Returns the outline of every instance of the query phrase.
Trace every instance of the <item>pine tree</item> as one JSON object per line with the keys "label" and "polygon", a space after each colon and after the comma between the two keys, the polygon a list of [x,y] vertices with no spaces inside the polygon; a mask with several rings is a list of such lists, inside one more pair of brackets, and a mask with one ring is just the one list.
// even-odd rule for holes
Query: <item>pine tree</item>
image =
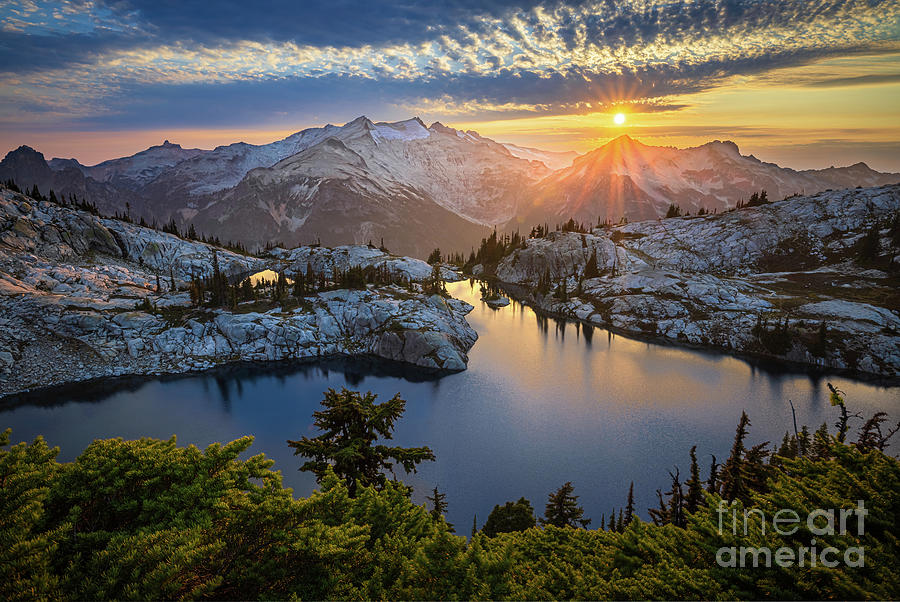
{"label": "pine tree", "polygon": [[252,284],[249,278],[246,278],[241,284],[241,292],[240,296],[242,301],[251,301],[255,299],[255,292],[253,288]]}
{"label": "pine tree", "polygon": [[719,467],[716,456],[712,455],[709,477],[707,481],[707,492],[712,493],[717,493],[719,484],[718,480],[719,476]]}
{"label": "pine tree", "polygon": [[570,482],[566,482],[555,492],[549,495],[544,517],[540,519],[541,524],[562,527],[586,527],[592,519],[583,519],[584,510],[577,503],[578,496],[573,495],[574,488]]}
{"label": "pine tree", "polygon": [[[635,506],[634,501],[633,486],[634,486],[633,480],[630,484],[627,500],[627,503],[624,517],[623,524],[626,527],[632,522],[634,515]],[[602,518],[601,523],[602,525]]]}
{"label": "pine tree", "polygon": [[772,458],[773,463],[780,464],[780,459],[791,459],[796,458],[798,450],[796,438],[785,432],[781,443],[776,453]]}
{"label": "pine tree", "polygon": [[495,505],[482,529],[483,533],[489,537],[494,537],[499,533],[523,531],[536,525],[534,511],[529,500],[522,497],[516,502],[506,502],[503,506]]}
{"label": "pine tree", "polygon": [[830,433],[829,435],[827,424],[823,423],[816,431],[813,436],[811,455],[813,459],[827,459],[830,455]]}
{"label": "pine tree", "polygon": [[442,275],[440,267],[438,265],[434,265],[430,276],[423,284],[423,292],[430,295],[435,294],[443,296],[448,296],[445,284]]}
{"label": "pine tree", "polygon": [[276,283],[273,289],[273,301],[280,304],[287,296],[287,281],[283,272],[278,272]]}
{"label": "pine tree", "polygon": [[687,486],[687,492],[685,502],[685,510],[691,513],[695,513],[704,501],[702,483],[696,453],[696,445],[691,448],[690,453],[691,464],[690,469],[690,477],[686,484]]}
{"label": "pine tree", "polygon": [[657,488],[656,492],[658,500],[658,508],[652,508],[648,509],[648,513],[656,526],[667,524],[670,521],[669,516],[669,510],[664,498],[661,490]]}
{"label": "pine tree", "polygon": [[763,492],[767,491],[766,481],[771,474],[773,467],[766,464],[765,459],[769,456],[768,441],[766,441],[748,449],[741,464],[741,477],[742,485],[746,493],[742,499],[744,502],[748,501],[750,491]]}
{"label": "pine tree", "polygon": [[860,239],[857,245],[857,251],[859,259],[863,262],[873,262],[881,255],[881,246],[880,239],[879,226],[876,222]]}
{"label": "pine tree", "polygon": [[747,494],[747,490],[743,478],[743,466],[744,440],[747,434],[747,427],[751,425],[746,412],[742,412],[729,457],[725,463],[722,472],[722,497],[729,501],[737,499],[744,500]]}
{"label": "pine tree", "polygon": [[433,490],[432,496],[426,496],[426,499],[433,504],[431,515],[434,520],[441,518],[446,511],[447,507],[446,498],[446,494],[440,492],[436,485]]}
{"label": "pine tree", "polygon": [[686,519],[684,513],[684,496],[682,484],[680,481],[680,472],[676,466],[674,473],[670,471],[671,485],[671,489],[666,493],[669,497],[668,510],[668,518],[670,523],[683,528],[686,524]]}
{"label": "pine tree", "polygon": [[801,429],[800,434],[798,441],[798,454],[801,456],[806,456],[810,453],[811,441],[810,434],[807,426],[803,425]]}
{"label": "pine tree", "polygon": [[549,268],[545,268],[545,271],[539,279],[536,288],[536,292],[541,295],[546,295],[550,290],[552,285],[550,272]]}
{"label": "pine tree", "polygon": [[396,462],[407,472],[414,472],[418,463],[434,460],[434,453],[427,447],[405,448],[374,444],[378,439],[390,439],[396,422],[404,414],[406,402],[398,394],[385,403],[377,404],[375,394],[368,392],[364,394],[342,388],[340,392],[328,389],[322,402],[323,410],[314,413],[314,425],[323,433],[313,439],[303,436],[301,440],[289,440],[288,445],[294,449],[294,454],[310,458],[299,469],[315,473],[318,482],[322,481],[330,465],[336,474],[346,482],[351,497],[355,497],[360,486],[384,487],[388,480],[382,470],[392,471]]}
{"label": "pine tree", "polygon": [[849,425],[849,420],[850,416],[846,407],[842,391],[836,388],[830,382],[826,382],[830,392],[830,401],[831,405],[840,407],[841,414],[835,426],[838,430],[837,439],[838,443],[844,443]]}

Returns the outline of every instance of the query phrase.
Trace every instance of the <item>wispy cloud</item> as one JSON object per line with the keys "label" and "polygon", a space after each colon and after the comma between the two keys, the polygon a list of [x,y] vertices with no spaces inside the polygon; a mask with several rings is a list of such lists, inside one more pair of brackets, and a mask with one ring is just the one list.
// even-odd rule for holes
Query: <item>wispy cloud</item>
{"label": "wispy cloud", "polygon": [[[900,1],[692,1],[630,0],[513,6],[500,2],[479,6],[463,1],[446,3],[437,9],[410,9],[408,4],[340,3],[338,7],[296,7],[294,3],[277,3],[272,10],[253,11],[243,4],[195,2],[179,3],[177,11],[160,2],[7,2],[0,7],[2,54],[7,55],[0,81],[13,113],[69,110],[73,118],[125,111],[121,100],[148,86],[169,87],[331,78],[364,80],[398,98],[397,105],[411,107],[443,104],[450,113],[467,114],[477,111],[521,113],[584,112],[632,100],[653,110],[669,95],[706,89],[731,76],[754,73],[857,52],[880,53],[900,51],[897,27]],[[839,77],[810,84],[819,86],[891,80],[892,74],[875,74],[856,79]]]}

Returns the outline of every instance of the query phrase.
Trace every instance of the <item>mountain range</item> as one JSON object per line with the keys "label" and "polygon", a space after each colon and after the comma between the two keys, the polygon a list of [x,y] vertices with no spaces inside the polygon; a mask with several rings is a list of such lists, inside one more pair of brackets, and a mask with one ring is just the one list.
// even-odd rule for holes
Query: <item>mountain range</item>
{"label": "mountain range", "polygon": [[392,123],[371,121],[364,115],[344,125],[305,129],[271,144],[255,145],[239,142],[210,150],[186,149],[168,141],[133,155],[86,167],[74,159],[46,159],[27,145],[10,152],[0,163],[0,180],[65,196],[73,194],[96,204],[102,213],[125,213],[161,224],[173,219],[182,225],[193,224],[197,231],[256,247],[275,240],[290,245],[318,241],[327,245],[384,241],[392,251],[423,257],[437,246],[446,251],[467,251],[493,228],[527,230],[536,223],[554,224],[572,218],[584,222],[650,219],[664,214],[672,202],[689,211],[726,209],[764,188],[771,199],[835,188],[900,183],[900,174],[882,174],[861,163],[848,167],[798,171],[742,155],[734,143],[717,141],[688,149],[648,146],[624,135],[582,156],[495,142],[471,130],[461,131],[437,122],[427,126],[417,118]]}

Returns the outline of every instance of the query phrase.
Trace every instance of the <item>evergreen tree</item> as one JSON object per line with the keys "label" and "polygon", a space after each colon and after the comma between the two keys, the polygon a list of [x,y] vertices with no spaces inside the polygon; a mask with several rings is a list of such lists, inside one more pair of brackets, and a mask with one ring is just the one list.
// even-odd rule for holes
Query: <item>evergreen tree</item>
{"label": "evergreen tree", "polygon": [[810,434],[807,426],[803,425],[801,429],[797,444],[798,444],[798,454],[801,456],[805,456],[810,453],[811,441]]}
{"label": "evergreen tree", "polygon": [[690,453],[691,464],[690,469],[690,477],[686,484],[687,488],[687,492],[685,502],[685,508],[688,512],[692,513],[696,512],[704,500],[703,493],[703,488],[696,453],[696,445],[691,448]]}
{"label": "evergreen tree", "polygon": [[545,268],[545,271],[539,279],[536,288],[536,292],[541,295],[546,295],[550,290],[552,285],[550,272],[549,268]]}
{"label": "evergreen tree", "polygon": [[439,265],[434,265],[430,276],[423,284],[423,292],[430,295],[435,294],[443,296],[448,296],[445,283],[442,277],[441,271]]}
{"label": "evergreen tree", "polygon": [[[754,446],[747,450],[741,464],[741,474],[742,486],[748,491],[763,492],[767,491],[766,481],[771,473],[772,467],[766,464],[765,460],[770,454],[768,448],[769,442],[767,441]],[[743,499],[746,501],[746,495]]]}
{"label": "evergreen tree", "polygon": [[828,431],[827,423],[823,423],[816,431],[813,436],[813,440],[811,448],[811,456],[815,459],[827,459],[830,455],[830,443],[831,437]]}
{"label": "evergreen tree", "polygon": [[566,482],[555,492],[549,495],[544,517],[540,519],[541,525],[551,525],[559,527],[586,527],[592,519],[583,519],[584,510],[577,503],[578,496],[573,495],[574,488],[570,482]]}
{"label": "evergreen tree", "polygon": [[859,240],[857,244],[857,253],[860,261],[866,263],[871,263],[878,259],[881,253],[881,248],[879,228],[879,224],[875,222],[869,229]]}
{"label": "evergreen tree", "polygon": [[489,537],[494,537],[500,533],[524,531],[536,525],[534,511],[529,500],[522,497],[516,502],[506,502],[503,506],[495,505],[482,529],[483,533]]}
{"label": "evergreen tree", "polygon": [[306,291],[305,283],[306,279],[304,274],[298,271],[294,276],[294,282],[292,290],[292,295],[298,299],[304,296]]}
{"label": "evergreen tree", "polygon": [[744,500],[748,492],[743,480],[744,473],[743,466],[744,440],[747,434],[747,427],[751,425],[746,412],[742,412],[729,457],[723,466],[721,479],[722,497],[729,501],[737,499]]}
{"label": "evergreen tree", "polygon": [[792,459],[797,457],[798,453],[798,449],[796,437],[791,436],[788,432],[785,432],[784,436],[775,456],[773,456],[773,462],[780,463],[777,459]]}
{"label": "evergreen tree", "polygon": [[719,484],[718,480],[719,476],[719,467],[716,456],[712,455],[709,477],[707,481],[707,492],[712,493],[717,493]]}
{"label": "evergreen tree", "polygon": [[893,428],[884,433],[881,427],[883,423],[887,421],[887,414],[882,411],[876,413],[868,420],[864,424],[860,430],[857,439],[856,446],[860,451],[867,452],[875,450],[883,452],[888,445],[888,441],[900,430],[900,422]]}
{"label": "evergreen tree", "polygon": [[432,503],[433,507],[431,513],[433,519],[437,520],[443,516],[447,509],[446,494],[440,492],[436,485],[431,496],[426,496],[426,499]]}
{"label": "evergreen tree", "polygon": [[681,211],[680,207],[676,204],[670,204],[667,210],[665,217],[668,218],[681,217]]}
{"label": "evergreen tree", "polygon": [[668,511],[668,519],[671,524],[683,528],[686,524],[686,518],[684,514],[684,494],[682,484],[680,480],[680,472],[676,466],[675,472],[669,472],[671,480],[671,487],[667,494],[669,496]]}
{"label": "evergreen tree", "polygon": [[294,449],[294,454],[309,458],[299,470],[313,472],[320,483],[331,467],[337,475],[345,481],[351,497],[355,497],[358,487],[372,485],[380,488],[385,486],[387,479],[382,470],[392,471],[396,462],[407,472],[415,472],[416,466],[423,461],[434,460],[434,454],[429,447],[402,448],[374,444],[378,439],[390,439],[396,422],[404,414],[406,402],[398,394],[385,403],[376,404],[376,395],[370,392],[363,394],[343,388],[338,392],[329,388],[322,402],[323,410],[314,413],[314,424],[323,433],[313,439],[303,436],[301,440],[289,440],[288,445]]}
{"label": "evergreen tree", "polygon": [[847,410],[842,391],[836,388],[830,382],[826,382],[830,392],[830,401],[831,405],[840,407],[840,416],[835,426],[838,429],[837,442],[844,443],[849,426],[849,421],[850,415]]}
{"label": "evergreen tree", "polygon": [[[204,282],[199,283],[202,292],[204,290],[210,291],[210,305],[213,307],[224,307],[228,305],[230,301],[228,294],[229,287],[227,277],[221,270],[219,266],[217,251],[213,250],[212,271],[212,275]],[[203,301],[203,295],[201,291],[200,300]]]}
{"label": "evergreen tree", "polygon": [[655,525],[660,526],[669,523],[669,509],[664,498],[661,490],[657,488],[656,492],[658,500],[658,507],[648,509],[648,512]]}
{"label": "evergreen tree", "polygon": [[[627,503],[624,517],[623,524],[626,528],[632,521],[634,516],[635,505],[634,502],[633,485],[633,480],[630,484],[627,500]],[[602,524],[602,518],[601,520],[601,526]]]}
{"label": "evergreen tree", "polygon": [[287,296],[287,281],[283,272],[278,272],[276,283],[273,289],[273,301],[277,303],[282,303]]}
{"label": "evergreen tree", "polygon": [[[746,545],[773,550],[809,545],[808,533],[781,535],[777,529],[751,529],[749,538],[722,533],[717,504],[699,507],[684,530],[634,522],[620,534],[583,530],[529,529],[495,538],[475,537],[469,542],[450,533],[444,521],[433,521],[427,508],[413,504],[404,488],[388,481],[383,488],[364,488],[351,498],[345,483],[329,470],[311,497],[295,499],[265,455],[248,455],[251,437],[202,449],[154,439],[93,441],[73,462],[57,462],[57,451],[42,440],[9,446],[10,432],[0,433],[0,541],[0,600],[159,599],[816,599],[897,599],[900,586],[897,570],[900,491],[900,462],[877,449],[888,430],[882,417],[872,417],[853,446],[830,440],[827,461],[809,455],[785,461],[783,467],[768,466],[767,491],[754,491],[745,510],[758,509],[771,518],[774,509],[791,508],[804,515],[814,508],[852,509],[865,499],[865,532],[857,532],[857,519],[849,518],[847,532],[816,536],[819,551],[828,545],[853,557],[851,546],[864,551],[864,570],[823,566],[774,566],[760,570],[723,567],[714,552],[722,546]],[[751,448],[743,454],[748,465],[759,455]]]}
{"label": "evergreen tree", "polygon": [[441,252],[439,248],[435,248],[430,254],[426,262],[432,265],[441,263],[442,255],[441,257]]}

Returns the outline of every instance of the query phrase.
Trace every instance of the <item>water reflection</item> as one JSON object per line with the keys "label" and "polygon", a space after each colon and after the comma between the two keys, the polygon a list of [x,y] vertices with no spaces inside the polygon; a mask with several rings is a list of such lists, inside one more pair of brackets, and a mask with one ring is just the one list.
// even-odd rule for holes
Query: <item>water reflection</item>
{"label": "water reflection", "polygon": [[481,523],[494,505],[525,496],[540,510],[549,492],[571,479],[589,517],[599,520],[600,514],[623,505],[630,480],[634,480],[639,509],[654,505],[655,488],[665,486],[667,473],[676,463],[686,470],[688,449],[696,443],[700,457],[726,456],[742,409],[752,418],[750,441],[780,440],[785,431],[792,430],[789,398],[797,409],[798,421],[813,427],[837,417],[822,391],[825,377],[846,392],[851,408],[865,415],[881,409],[900,416],[900,390],[841,378],[796,373],[770,364],[751,364],[730,356],[634,341],[614,334],[595,327],[563,323],[539,316],[516,302],[495,311],[482,303],[479,288],[461,281],[447,286],[451,293],[475,305],[468,319],[479,334],[467,371],[444,377],[381,361],[334,358],[314,363],[246,364],[188,376],[151,379],[123,379],[48,391],[0,402],[0,428],[12,426],[14,441],[26,440],[40,434],[62,448],[61,459],[72,459],[95,437],[179,436],[179,443],[203,445],[251,434],[257,438],[249,453],[266,452],[284,473],[284,482],[305,496],[315,487],[313,477],[301,472],[285,440],[316,434],[311,421],[326,388],[343,386],[372,391],[385,400],[399,392],[407,401],[407,411],[395,434],[395,445],[431,445],[438,459],[405,480],[416,488],[415,500],[421,504],[428,489],[438,484],[448,493],[449,521],[468,526],[476,512]]}

